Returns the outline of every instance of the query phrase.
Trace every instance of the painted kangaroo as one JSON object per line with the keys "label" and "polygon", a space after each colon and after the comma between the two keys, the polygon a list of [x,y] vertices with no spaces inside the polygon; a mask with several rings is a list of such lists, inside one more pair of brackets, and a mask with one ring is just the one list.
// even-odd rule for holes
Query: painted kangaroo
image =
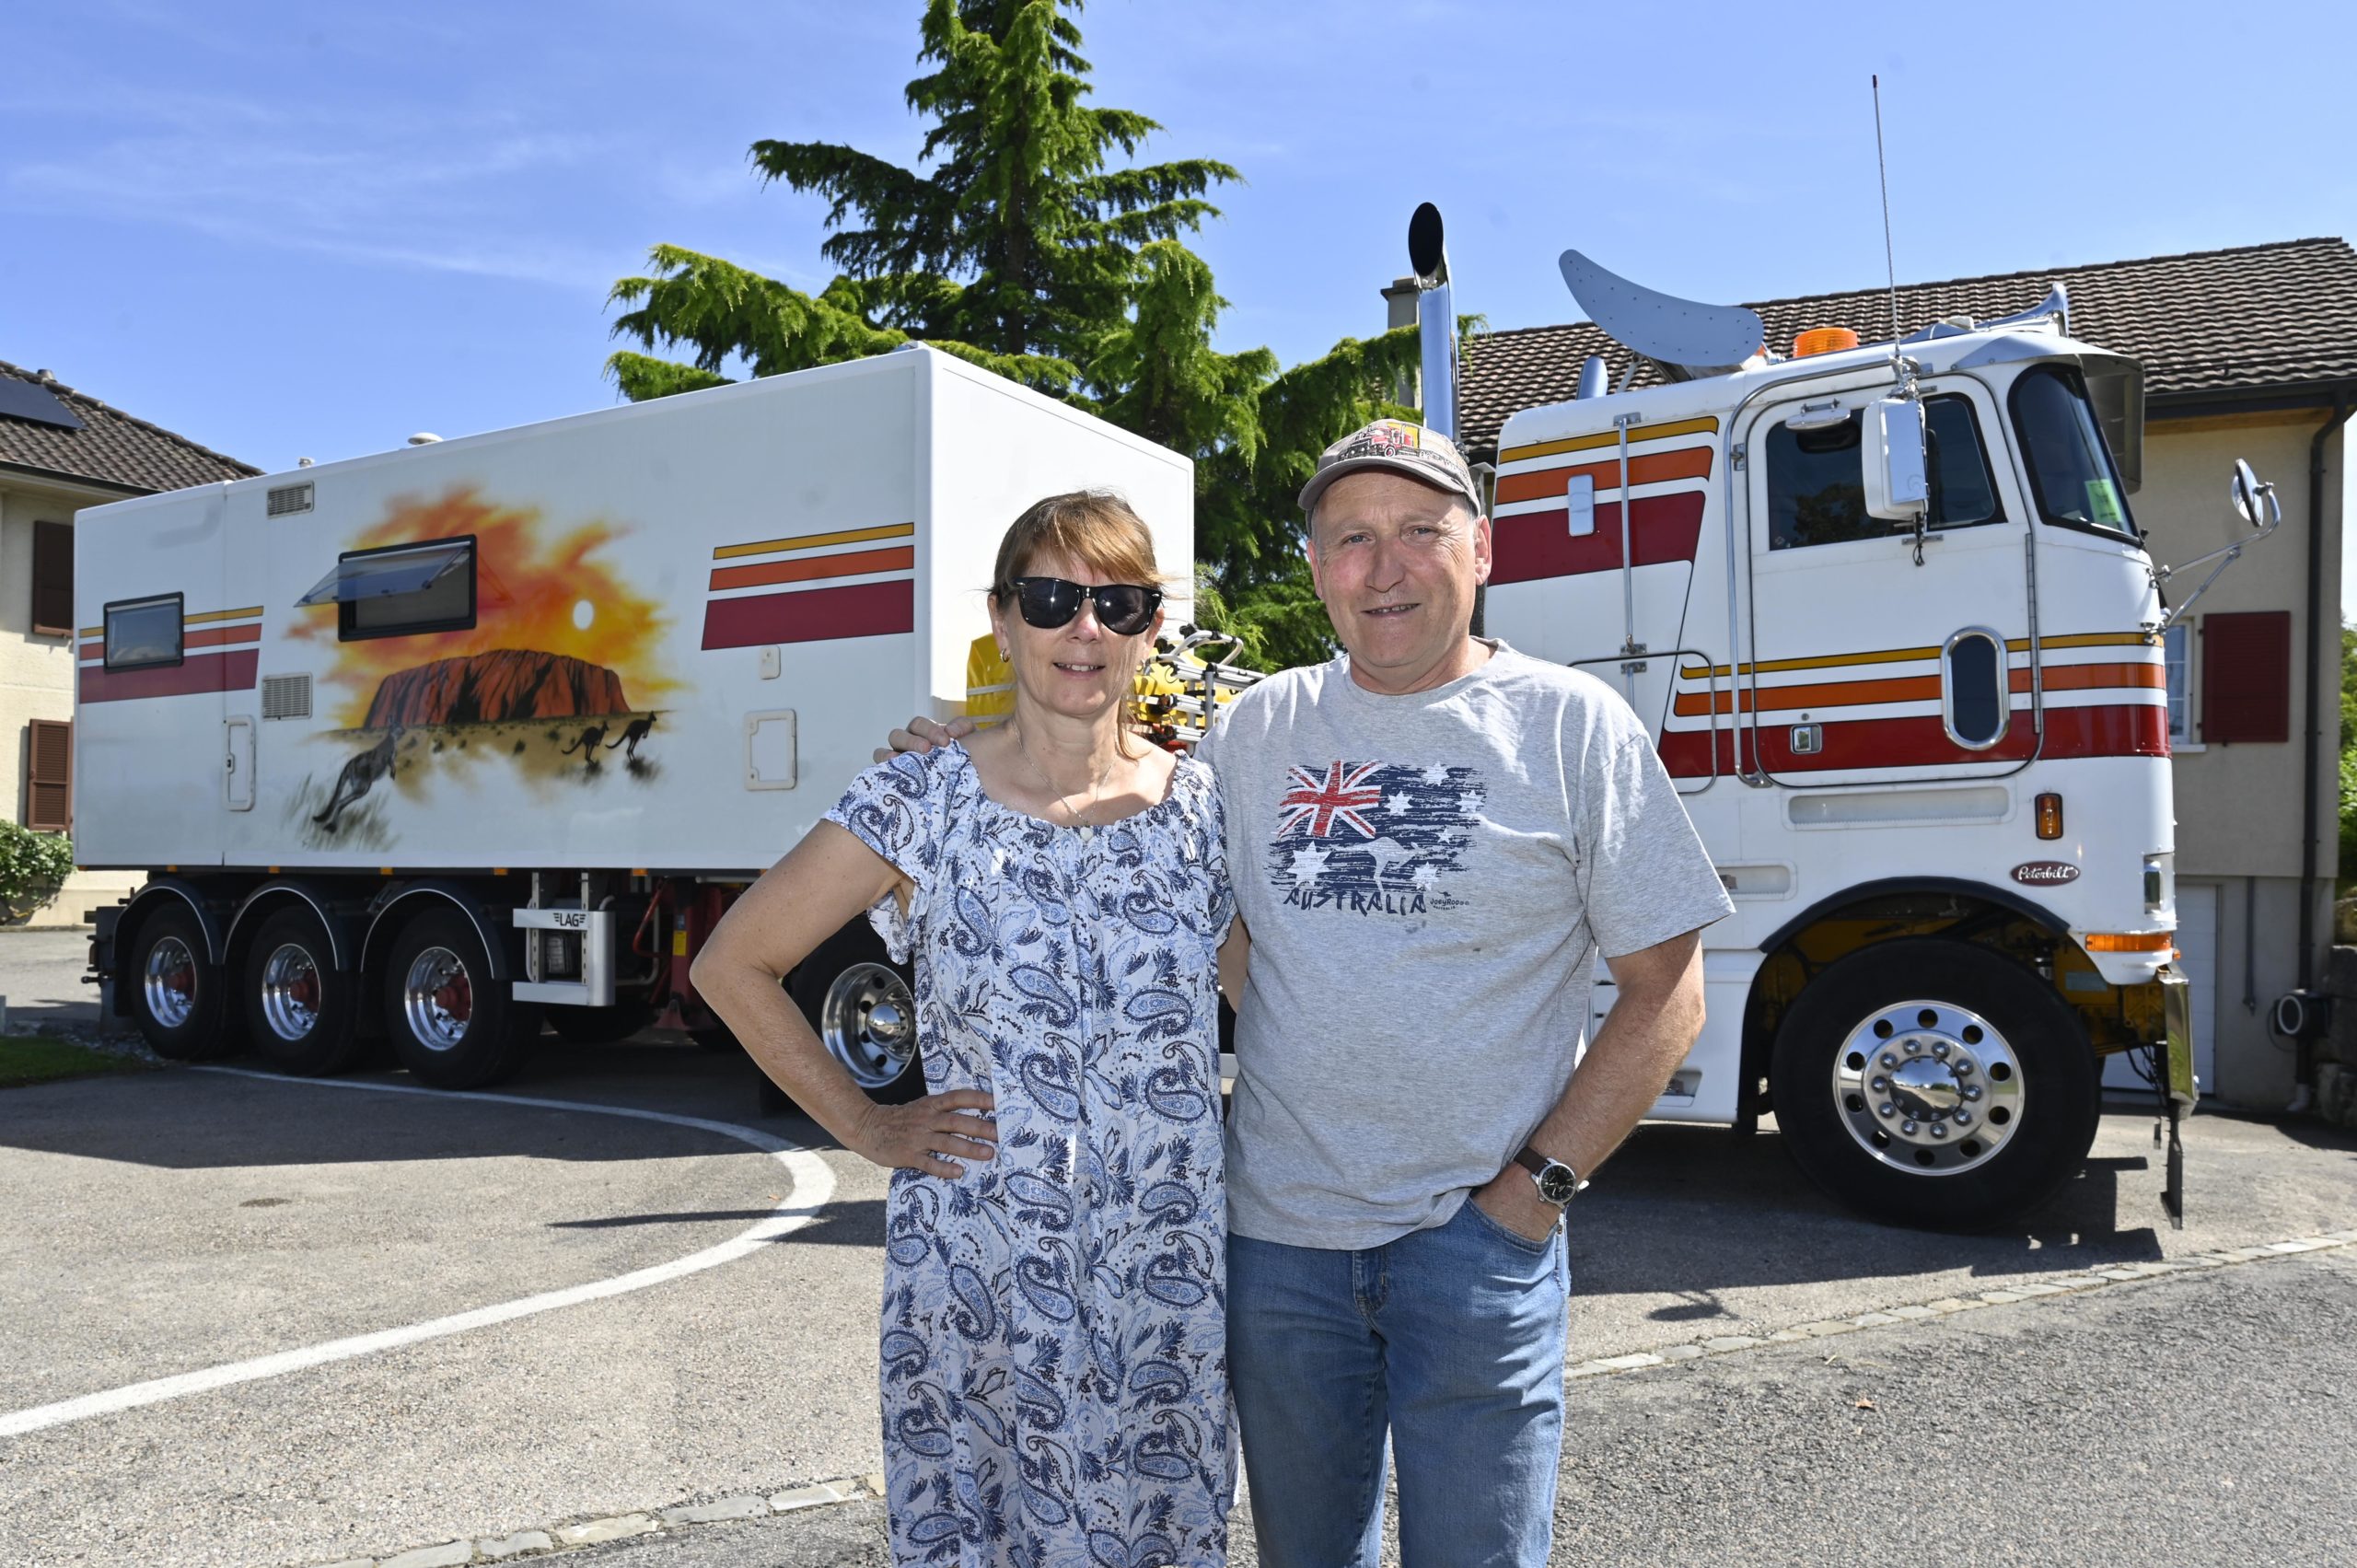
{"label": "painted kangaroo", "polygon": [[314,823],[332,830],[340,813],[364,797],[380,779],[389,776],[396,767],[396,751],[402,732],[396,727],[370,749],[348,759],[339,774],[327,807],[312,818]]}
{"label": "painted kangaroo", "polygon": [[608,726],[602,724],[586,727],[575,741],[563,748],[560,755],[571,755],[577,751],[594,761],[594,754],[607,733]]}
{"label": "painted kangaroo", "polygon": [[619,738],[605,746],[608,750],[627,745],[626,759],[634,760],[639,743],[647,738],[656,722],[657,714],[650,714],[633,719]]}

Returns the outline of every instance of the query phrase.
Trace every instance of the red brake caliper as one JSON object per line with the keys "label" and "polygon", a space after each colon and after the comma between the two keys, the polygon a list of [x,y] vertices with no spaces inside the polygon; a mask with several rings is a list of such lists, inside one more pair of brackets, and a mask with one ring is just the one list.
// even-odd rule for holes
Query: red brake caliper
{"label": "red brake caliper", "polygon": [[433,1002],[456,1022],[470,1022],[471,1014],[471,989],[465,971],[461,969],[433,993]]}

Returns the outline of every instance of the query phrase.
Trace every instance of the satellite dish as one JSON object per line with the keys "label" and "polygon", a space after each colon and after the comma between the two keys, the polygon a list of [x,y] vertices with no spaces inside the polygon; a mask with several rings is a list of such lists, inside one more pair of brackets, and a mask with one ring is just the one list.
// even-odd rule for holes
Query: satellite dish
{"label": "satellite dish", "polygon": [[1409,233],[1409,248],[1412,270],[1419,279],[1428,283],[1446,282],[1447,276],[1442,217],[1436,206],[1427,202],[1419,205],[1412,215]]}
{"label": "satellite dish", "polygon": [[1682,299],[1643,287],[1603,268],[1577,250],[1567,250],[1560,258],[1560,268],[1574,299],[1598,328],[1637,354],[1656,362],[1678,380],[1736,370],[1764,345],[1764,327],[1759,316],[1748,308],[1709,305]]}

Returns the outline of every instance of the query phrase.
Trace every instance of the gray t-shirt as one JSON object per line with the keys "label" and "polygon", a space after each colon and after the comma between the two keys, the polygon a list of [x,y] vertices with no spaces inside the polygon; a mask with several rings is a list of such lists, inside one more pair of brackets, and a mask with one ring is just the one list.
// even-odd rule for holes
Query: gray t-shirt
{"label": "gray t-shirt", "polygon": [[1204,749],[1223,789],[1230,869],[1252,947],[1237,1028],[1238,1074],[1226,1145],[1230,1229],[1257,1239],[1322,1249],[1368,1249],[1449,1220],[1472,1188],[1493,1179],[1563,1094],[1588,1020],[1594,958],[1634,952],[1716,921],[1733,908],[1639,720],[1608,685],[1499,645],[1475,673],[1429,691],[1387,697],[1357,685],[1344,658],[1277,675],[1240,695]]}

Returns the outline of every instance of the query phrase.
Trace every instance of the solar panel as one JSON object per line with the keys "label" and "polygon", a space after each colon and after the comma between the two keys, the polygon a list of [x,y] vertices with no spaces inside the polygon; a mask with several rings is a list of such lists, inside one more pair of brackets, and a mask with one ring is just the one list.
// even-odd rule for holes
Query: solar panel
{"label": "solar panel", "polygon": [[44,386],[0,376],[0,415],[71,430],[83,429],[83,423],[73,413]]}

